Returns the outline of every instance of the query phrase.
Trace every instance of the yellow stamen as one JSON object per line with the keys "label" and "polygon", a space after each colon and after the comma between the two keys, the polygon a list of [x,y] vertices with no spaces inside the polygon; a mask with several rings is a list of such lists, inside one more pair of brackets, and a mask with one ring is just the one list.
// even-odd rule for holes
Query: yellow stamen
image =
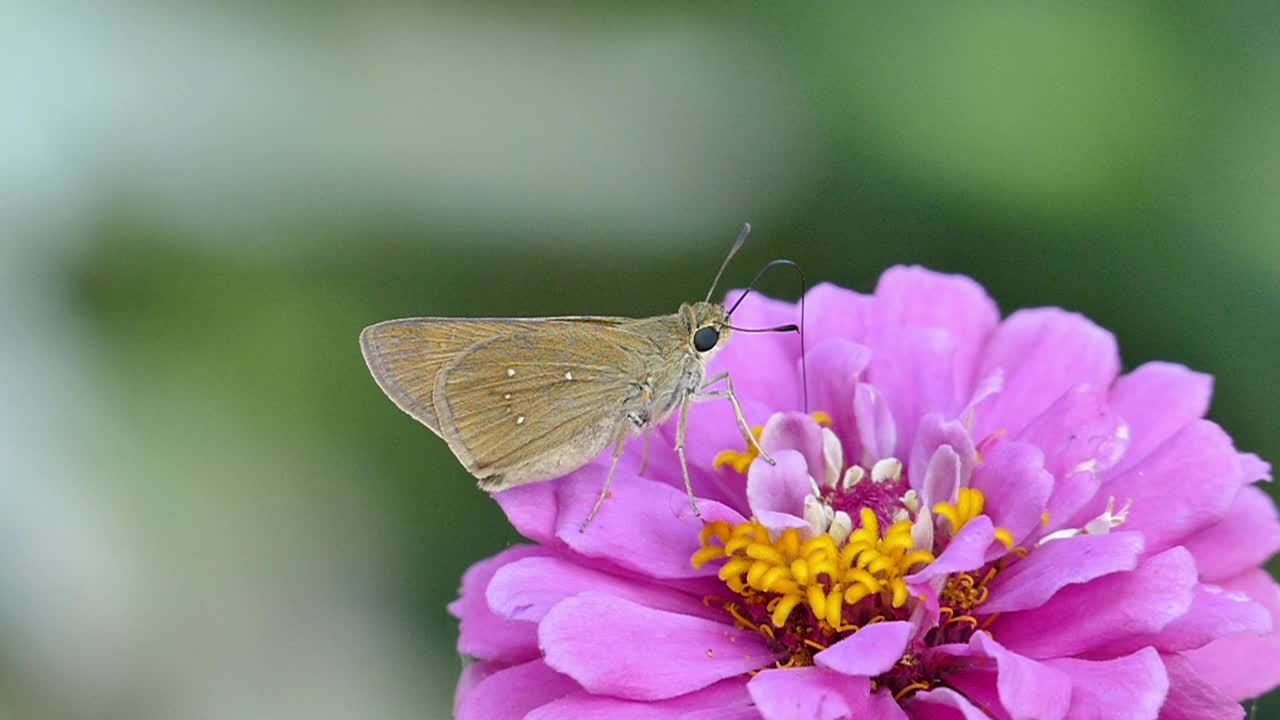
{"label": "yellow stamen", "polygon": [[[985,496],[981,491],[975,488],[959,488],[956,503],[939,502],[932,507],[933,513],[946,519],[950,525],[953,536],[958,533],[969,521],[982,514],[985,507]],[[996,527],[994,538],[1010,550],[1014,550],[1014,538],[1006,528]],[[1047,512],[1045,519],[1047,523]]]}
{"label": "yellow stamen", "polygon": [[713,559],[725,558],[717,574],[730,589],[757,603],[766,603],[773,627],[782,627],[798,605],[805,604],[817,619],[831,628],[847,627],[843,613],[858,602],[877,596],[894,607],[904,607],[910,595],[904,577],[936,559],[929,550],[913,546],[910,521],[899,521],[880,532],[880,523],[874,512],[865,508],[859,513],[862,524],[841,547],[827,534],[802,541],[797,529],[787,529],[774,539],[760,522],[751,520],[729,528],[717,527],[700,534],[701,546],[690,560],[697,567]]}
{"label": "yellow stamen", "polygon": [[901,688],[894,696],[894,701],[899,701],[908,695],[921,690],[928,690],[930,686],[928,683],[922,682],[916,682]]}

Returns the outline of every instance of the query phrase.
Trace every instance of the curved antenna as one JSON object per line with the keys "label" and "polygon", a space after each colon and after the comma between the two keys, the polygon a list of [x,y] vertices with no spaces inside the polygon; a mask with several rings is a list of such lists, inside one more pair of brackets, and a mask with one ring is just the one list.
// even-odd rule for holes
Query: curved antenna
{"label": "curved antenna", "polygon": [[[798,328],[793,324],[758,330],[741,329],[746,332],[773,332],[798,331],[799,335],[801,362],[803,402],[804,411],[808,413],[807,367],[805,353],[803,327],[805,314],[804,309],[805,296],[807,292],[807,284],[803,271],[797,263],[788,259],[777,259],[768,263],[760,270],[740,296],[736,299],[731,307],[727,310],[726,315],[730,316],[764,276],[775,267],[784,266],[793,268],[799,276],[802,291],[799,299],[800,315],[800,324]],[[729,326],[735,330],[740,329]]]}
{"label": "curved antenna", "polygon": [[745,243],[751,232],[751,224],[745,223],[738,237],[719,269],[703,302],[710,302],[712,296],[723,273],[732,259]]}

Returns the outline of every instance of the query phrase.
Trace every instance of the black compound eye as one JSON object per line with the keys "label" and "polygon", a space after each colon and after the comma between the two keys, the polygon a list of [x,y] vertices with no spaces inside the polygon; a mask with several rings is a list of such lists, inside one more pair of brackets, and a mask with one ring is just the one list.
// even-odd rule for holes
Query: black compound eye
{"label": "black compound eye", "polygon": [[693,344],[695,349],[699,352],[707,352],[714,348],[718,342],[719,338],[719,332],[714,326],[705,326],[696,331],[693,338]]}

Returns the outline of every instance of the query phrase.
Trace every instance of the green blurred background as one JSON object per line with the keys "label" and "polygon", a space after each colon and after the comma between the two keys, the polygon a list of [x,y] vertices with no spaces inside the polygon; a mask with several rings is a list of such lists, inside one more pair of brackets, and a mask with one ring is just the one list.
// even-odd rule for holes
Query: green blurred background
{"label": "green blurred background", "polygon": [[[1178,360],[1218,376],[1214,415],[1245,448],[1280,461],[1274,406],[1280,398],[1280,242],[1280,6],[1270,2],[1226,4],[707,4],[468,4],[236,2],[213,5],[114,0],[97,4],[0,2],[0,545],[0,716],[20,718],[446,718],[458,669],[455,625],[444,611],[466,566],[516,540],[503,518],[433,435],[397,411],[367,376],[355,340],[364,324],[405,315],[657,314],[700,295],[744,219],[757,231],[729,274],[740,285],[768,258],[792,257],[819,279],[867,290],[886,265],[913,262],[977,277],[1005,310],[1044,303],[1081,310],[1118,334],[1127,366],[1155,358]],[[767,289],[792,298],[796,291],[781,277]],[[1262,703],[1258,717],[1280,716],[1280,703]]]}

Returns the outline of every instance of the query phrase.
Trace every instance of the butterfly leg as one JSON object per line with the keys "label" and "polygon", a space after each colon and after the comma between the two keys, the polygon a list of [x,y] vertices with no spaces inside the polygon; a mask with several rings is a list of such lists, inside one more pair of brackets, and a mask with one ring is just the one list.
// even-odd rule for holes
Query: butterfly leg
{"label": "butterfly leg", "polygon": [[692,489],[684,448],[690,399],[687,395],[681,404],[677,427],[677,432],[675,449],[679,459],[688,496],[695,516],[701,517]]}
{"label": "butterfly leg", "polygon": [[627,436],[625,432],[619,432],[615,445],[607,475],[600,494],[587,516],[580,527],[580,532],[585,532],[588,526],[601,508],[604,501],[609,494],[611,484],[619,459],[624,447]]}
{"label": "butterfly leg", "polygon": [[[756,451],[761,459],[774,466],[777,462],[761,447],[745,418],[740,404],[734,393],[732,382],[727,372],[723,372],[704,382],[697,393],[692,396],[693,401],[720,398],[727,398],[730,402],[734,411],[737,423],[747,445]],[[721,381],[725,382],[725,390],[706,391],[706,388]]]}
{"label": "butterfly leg", "polygon": [[650,435],[650,431],[646,430],[643,435],[642,457],[637,475],[643,477],[648,465],[649,457]]}

